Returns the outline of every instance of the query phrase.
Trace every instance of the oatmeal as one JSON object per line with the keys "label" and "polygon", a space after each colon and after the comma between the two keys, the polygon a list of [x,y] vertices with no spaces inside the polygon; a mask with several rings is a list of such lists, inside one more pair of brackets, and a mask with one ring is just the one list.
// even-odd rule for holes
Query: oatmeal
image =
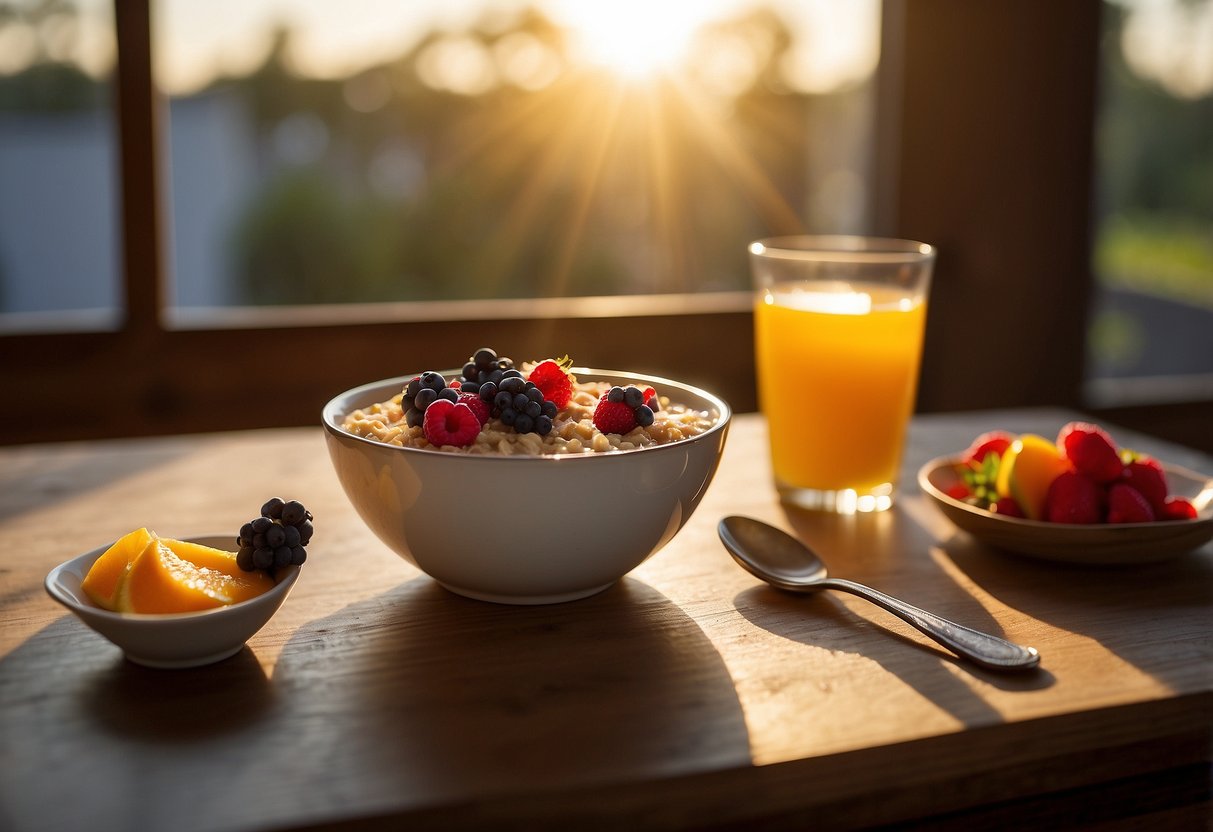
{"label": "oatmeal", "polygon": [[[408,388],[390,399],[352,412],[344,420],[343,427],[351,433],[393,445],[469,454],[526,455],[567,455],[630,450],[667,444],[702,434],[715,424],[716,416],[675,403],[647,387],[609,405],[605,403],[614,386],[607,382],[579,382],[568,372],[569,384],[565,395],[553,394],[545,387],[545,393],[559,401],[568,400],[557,408],[548,400],[547,412],[554,412],[546,431],[522,431],[503,420],[498,408],[493,408],[477,430],[468,430],[468,438],[455,445],[431,440],[449,434],[426,431],[433,414],[426,415],[423,423],[409,423]],[[628,428],[620,432],[603,431],[595,422],[612,427],[616,424],[605,420],[603,409],[609,407],[617,409],[625,418],[617,425]],[[638,414],[647,410],[641,420],[652,422],[646,425],[625,419],[629,409]],[[455,409],[453,404],[442,406],[448,411]],[[638,395],[643,403],[633,404]],[[528,367],[529,376],[536,367]]]}

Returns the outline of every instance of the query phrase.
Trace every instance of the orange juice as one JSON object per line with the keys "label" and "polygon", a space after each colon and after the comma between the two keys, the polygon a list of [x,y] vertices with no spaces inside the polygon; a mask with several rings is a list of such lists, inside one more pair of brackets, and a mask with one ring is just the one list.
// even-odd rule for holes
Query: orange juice
{"label": "orange juice", "polygon": [[925,299],[906,297],[904,292],[876,284],[809,281],[777,284],[760,292],[755,307],[756,357],[760,404],[768,422],[774,474],[781,489],[891,495],[900,462],[906,425],[913,409],[926,313]]}

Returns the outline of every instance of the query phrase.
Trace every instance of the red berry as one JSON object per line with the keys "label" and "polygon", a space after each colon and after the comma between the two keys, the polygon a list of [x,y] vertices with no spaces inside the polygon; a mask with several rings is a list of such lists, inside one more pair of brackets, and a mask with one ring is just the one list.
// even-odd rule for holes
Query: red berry
{"label": "red berry", "polygon": [[947,487],[945,493],[950,497],[957,500],[963,501],[967,499],[971,496],[971,491],[964,483],[956,482]]}
{"label": "red berry", "polygon": [[1180,497],[1170,497],[1165,500],[1158,514],[1158,520],[1180,520],[1195,519],[1198,515],[1194,505],[1188,499]]}
{"label": "red berry", "polygon": [[554,402],[558,408],[562,409],[569,403],[573,390],[573,383],[567,370],[572,366],[572,360],[566,356],[558,361],[550,359],[541,362],[533,368],[528,376],[528,380],[535,384],[542,392],[545,399]]}
{"label": "red berry", "polygon": [[474,442],[481,429],[481,424],[475,413],[465,403],[455,403],[445,399],[438,399],[426,408],[424,417],[423,428],[427,441],[436,446],[450,445],[455,446],[467,446]]}
{"label": "red berry", "polygon": [[1014,436],[1006,431],[995,430],[981,434],[975,439],[963,455],[963,462],[967,464],[981,464],[991,452],[1000,456],[1004,453],[1014,440]]}
{"label": "red berry", "polygon": [[1122,477],[1124,481],[1140,492],[1147,500],[1157,514],[1165,503],[1168,493],[1168,486],[1165,473],[1160,463],[1149,457],[1138,457],[1124,466]]}
{"label": "red berry", "polygon": [[1074,524],[1095,524],[1101,522],[1103,515],[1103,495],[1101,487],[1084,475],[1074,471],[1067,471],[1058,475],[1049,486],[1045,499],[1043,517],[1047,522]]}
{"label": "red berry", "polygon": [[992,506],[992,511],[997,514],[1009,517],[1020,518],[1025,518],[1025,514],[1017,501],[1010,497],[1002,497]]}
{"label": "red berry", "polygon": [[481,426],[487,423],[491,416],[490,410],[488,404],[481,399],[478,394],[466,393],[460,393],[458,397],[458,402],[468,406],[476,416]]}
{"label": "red berry", "polygon": [[1155,518],[1155,514],[1148,501],[1142,494],[1130,485],[1123,483],[1114,483],[1108,490],[1108,504],[1107,523],[1129,523],[1152,522]]}
{"label": "red berry", "polygon": [[612,402],[608,400],[608,394],[604,393],[600,398],[593,416],[593,423],[602,433],[626,434],[635,428],[638,424],[635,417],[634,410],[624,402]]}
{"label": "red berry", "polygon": [[1064,426],[1059,433],[1056,443],[1077,471],[1084,474],[1097,483],[1108,483],[1120,478],[1124,467],[1114,442],[1106,431],[1096,425],[1082,422],[1071,422]]}
{"label": "red berry", "polygon": [[657,397],[657,393],[654,388],[646,386],[643,390],[644,399],[643,404],[650,407],[655,412],[659,409],[659,405],[654,401]]}

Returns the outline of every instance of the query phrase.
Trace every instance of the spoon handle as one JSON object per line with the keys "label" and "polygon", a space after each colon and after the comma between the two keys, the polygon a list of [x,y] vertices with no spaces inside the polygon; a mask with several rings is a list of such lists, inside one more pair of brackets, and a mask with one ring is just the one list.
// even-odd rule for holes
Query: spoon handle
{"label": "spoon handle", "polygon": [[1033,668],[1038,665],[1040,658],[1036,648],[1019,645],[993,635],[981,632],[941,617],[862,584],[839,578],[826,578],[816,583],[818,587],[840,590],[865,598],[891,613],[958,654],[988,668],[998,670],[1013,670]]}

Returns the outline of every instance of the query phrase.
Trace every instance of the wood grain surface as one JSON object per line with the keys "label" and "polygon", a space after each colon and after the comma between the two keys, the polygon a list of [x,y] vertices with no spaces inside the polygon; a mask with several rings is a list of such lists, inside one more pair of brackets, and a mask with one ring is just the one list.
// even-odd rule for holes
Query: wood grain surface
{"label": "wood grain surface", "polygon": [[[784,511],[769,481],[764,423],[756,416],[737,417],[717,478],[695,515],[671,544],[612,588],[588,600],[546,607],[504,607],[452,596],[389,551],[358,520],[331,471],[319,428],[0,448],[0,830],[241,830],[295,828],[752,828],[855,827],[982,810],[1069,793],[1087,796],[1049,812],[1099,811],[1090,789],[1160,781],[1170,797],[1159,811],[1207,820],[1208,791],[1172,772],[1198,771],[1209,760],[1213,699],[1213,545],[1174,561],[1137,568],[1093,569],[1042,563],[986,549],[957,530],[917,491],[912,474],[925,460],[960,448],[985,428],[1054,433],[1071,413],[1043,409],[919,417],[913,427],[897,507],[880,515],[842,518]],[[233,532],[272,494],[303,500],[316,514],[317,532],[300,582],[278,615],[236,657],[203,669],[161,672],[136,666],[46,596],[41,581],[54,565],[144,525],[170,537]],[[955,620],[1038,648],[1044,658],[1037,672],[1002,676],[966,665],[872,604],[836,593],[802,597],[771,590],[734,565],[714,534],[719,517],[735,513],[765,518],[810,540],[837,575],[860,580]],[[1117,439],[1194,470],[1213,474],[1213,459],[1129,433]]]}

